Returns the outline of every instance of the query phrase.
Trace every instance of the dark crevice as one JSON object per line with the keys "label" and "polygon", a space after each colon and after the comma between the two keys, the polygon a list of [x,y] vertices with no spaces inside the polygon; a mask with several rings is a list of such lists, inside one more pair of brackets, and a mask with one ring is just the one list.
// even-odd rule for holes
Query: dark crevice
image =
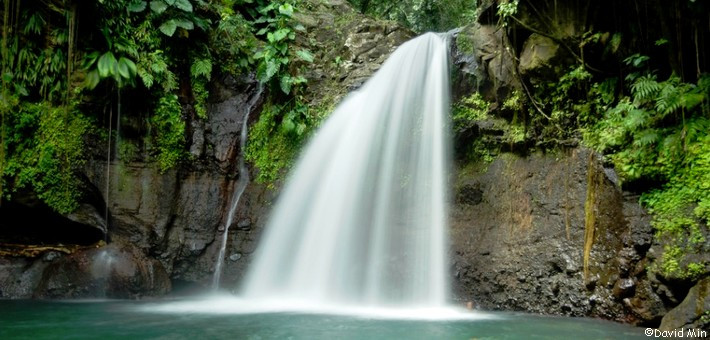
{"label": "dark crevice", "polygon": [[5,202],[0,209],[0,244],[39,245],[90,245],[104,239],[104,233],[99,229],[89,225],[74,222],[43,205],[31,206],[13,202]]}

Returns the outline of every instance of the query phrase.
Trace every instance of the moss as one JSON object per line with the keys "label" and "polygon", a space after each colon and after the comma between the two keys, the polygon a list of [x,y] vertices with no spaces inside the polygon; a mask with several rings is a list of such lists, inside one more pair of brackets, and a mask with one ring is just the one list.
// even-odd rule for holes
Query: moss
{"label": "moss", "polygon": [[159,99],[154,115],[151,120],[155,133],[155,144],[157,148],[156,160],[158,164],[160,171],[163,172],[178,165],[186,157],[185,144],[185,130],[186,124],[182,117],[182,111],[176,95],[169,94]]}
{"label": "moss", "polygon": [[301,149],[303,143],[323,118],[324,111],[315,111],[299,101],[295,101],[280,105],[269,102],[265,104],[258,121],[250,128],[248,143],[246,149],[246,160],[255,165],[258,169],[257,181],[272,187],[276,181],[281,180],[281,175],[291,167]]}
{"label": "moss", "polygon": [[596,215],[596,192],[599,180],[595,162],[594,153],[590,153],[588,162],[587,173],[587,189],[585,203],[585,228],[583,254],[583,269],[585,281],[589,279],[589,265],[591,250],[594,244]]}
{"label": "moss", "polygon": [[476,92],[467,97],[462,98],[460,101],[453,105],[452,110],[452,117],[456,130],[467,127],[473,122],[487,119],[489,117],[488,113],[490,108],[490,103],[483,98],[480,93]]}
{"label": "moss", "polygon": [[461,53],[466,54],[472,55],[474,52],[474,48],[472,34],[472,30],[469,28],[467,28],[460,32],[456,38],[456,44],[458,49]]}
{"label": "moss", "polygon": [[9,185],[5,185],[3,194],[8,199],[21,188],[30,188],[50,207],[60,213],[68,213],[78,208],[78,201],[81,196],[81,181],[76,172],[85,163],[84,136],[90,132],[92,124],[83,114],[72,106],[53,106],[48,102],[37,103],[24,103],[10,110],[4,128],[8,131],[6,143],[8,157],[2,180]]}

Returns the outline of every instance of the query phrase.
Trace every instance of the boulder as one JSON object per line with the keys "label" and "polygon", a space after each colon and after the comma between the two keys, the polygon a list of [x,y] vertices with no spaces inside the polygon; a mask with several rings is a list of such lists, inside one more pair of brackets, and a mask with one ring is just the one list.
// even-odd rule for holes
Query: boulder
{"label": "boulder", "polygon": [[454,101],[475,91],[479,92],[489,101],[503,102],[513,91],[521,89],[520,81],[516,74],[517,64],[514,57],[514,51],[510,48],[503,30],[494,25],[483,25],[475,23],[454,32],[453,64],[456,71],[452,80],[452,85]]}
{"label": "boulder", "polygon": [[558,57],[560,50],[560,45],[548,37],[533,33],[525,42],[520,56],[520,60],[518,68],[521,75],[543,75],[554,68],[552,64]]}
{"label": "boulder", "polygon": [[684,300],[678,306],[674,308],[663,317],[659,329],[663,331],[671,331],[675,329],[686,328],[695,328],[710,329],[710,278],[705,278],[697,283],[688,293]]}
{"label": "boulder", "polygon": [[79,251],[54,261],[44,270],[33,295],[34,298],[90,298],[99,297],[132,299],[147,296],[160,296],[170,291],[171,283],[167,273],[159,261],[146,256],[138,249],[128,244],[122,245],[112,244],[107,246]]}

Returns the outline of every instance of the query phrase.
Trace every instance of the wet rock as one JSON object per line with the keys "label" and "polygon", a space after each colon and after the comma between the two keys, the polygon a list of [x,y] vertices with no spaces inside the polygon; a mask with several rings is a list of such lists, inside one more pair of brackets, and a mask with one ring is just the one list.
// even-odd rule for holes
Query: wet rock
{"label": "wet rock", "polygon": [[257,94],[257,81],[250,77],[244,77],[238,80],[228,76],[223,82],[214,83],[220,95],[216,97],[217,101],[208,104],[208,122],[206,123],[205,142],[208,147],[208,157],[213,157],[221,171],[226,172],[233,168],[239,153],[239,137],[243,120],[248,112],[256,109],[261,99],[251,98]]}
{"label": "wet rock", "polygon": [[50,262],[38,261],[33,259],[21,257],[0,257],[0,298],[9,299],[24,299],[31,298],[41,277],[43,272]]}
{"label": "wet rock", "polygon": [[51,262],[61,257],[62,255],[61,253],[54,251],[49,251],[42,256],[42,261],[49,262]]}
{"label": "wet rock", "polygon": [[483,25],[476,23],[462,29],[460,32],[456,33],[453,57],[456,71],[452,84],[454,101],[459,98],[475,91],[480,92],[487,100],[501,102],[510,94],[521,87],[518,77],[515,75],[517,66],[511,50],[505,43],[503,32],[495,25]]}
{"label": "wet rock", "polygon": [[528,38],[524,43],[520,58],[520,62],[518,67],[519,71],[522,75],[537,74],[543,74],[553,67],[552,63],[558,55],[560,47],[557,43],[548,37],[533,33]]}
{"label": "wet rock", "polygon": [[236,253],[231,255],[230,254],[229,259],[232,261],[239,261],[237,260],[241,259],[242,255],[238,253]]}
{"label": "wet rock", "polygon": [[145,296],[157,296],[162,295],[170,291],[171,283],[169,277],[159,261],[147,257],[134,247],[130,245],[113,244],[103,247],[80,251],[55,261],[45,269],[33,294],[34,298],[82,298],[97,297],[120,298],[137,298]]}
{"label": "wet rock", "polygon": [[664,330],[670,330],[682,328],[689,328],[708,329],[710,325],[710,278],[705,278],[697,283],[688,293],[684,300],[680,304],[665,315],[662,320],[659,329]]}
{"label": "wet rock", "polygon": [[483,198],[483,193],[480,188],[480,183],[472,183],[470,184],[466,184],[460,187],[457,194],[457,201],[462,204],[475,205],[479,204]]}
{"label": "wet rock", "polygon": [[243,218],[245,219],[241,219],[237,224],[237,229],[242,231],[246,231],[250,230],[252,226],[252,222],[251,219],[247,218]]}
{"label": "wet rock", "polygon": [[668,310],[664,302],[654,290],[650,281],[648,280],[643,280],[638,282],[634,296],[630,298],[624,298],[623,303],[634,315],[637,318],[640,325],[655,326],[659,323]]}
{"label": "wet rock", "polygon": [[633,290],[635,286],[634,280],[630,278],[618,280],[614,286],[613,293],[615,297],[619,298],[623,298],[633,294]]}
{"label": "wet rock", "polygon": [[[478,172],[468,171],[459,175],[456,205],[452,206],[451,220],[452,257],[459,275],[453,279],[456,298],[462,301],[474,300],[484,309],[520,310],[539,313],[578,316],[596,316],[626,321],[633,312],[625,307],[621,297],[634,297],[634,278],[629,276],[620,279],[620,254],[631,249],[624,240],[634,238],[629,235],[629,220],[623,210],[627,201],[622,191],[604,176],[601,160],[588,149],[572,149],[561,155],[532,154],[526,157],[505,154]],[[584,261],[587,190],[593,190],[596,198],[592,205],[595,217],[593,242],[590,246],[589,263],[585,269]],[[475,188],[486,198],[473,205],[465,197],[479,195],[463,195]],[[665,306],[661,302],[660,309],[649,310],[647,317],[656,318]],[[633,254],[625,266],[634,268],[640,257]]]}
{"label": "wet rock", "polygon": [[92,205],[86,203],[82,203],[77,210],[65,216],[70,220],[89,226],[93,227],[99,230],[102,234],[106,234],[107,232],[106,222],[103,214],[99,213],[96,208]]}
{"label": "wet rock", "polygon": [[191,122],[192,134],[192,138],[189,151],[192,156],[198,159],[202,157],[204,150],[205,138],[204,133],[205,135],[205,123],[201,120],[194,120]]}

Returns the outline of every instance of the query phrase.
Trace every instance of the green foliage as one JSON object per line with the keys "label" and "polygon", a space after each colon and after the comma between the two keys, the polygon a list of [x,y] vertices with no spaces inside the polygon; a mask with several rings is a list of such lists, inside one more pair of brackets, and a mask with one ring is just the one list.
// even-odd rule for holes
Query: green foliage
{"label": "green foliage", "polygon": [[221,63],[218,63],[223,72],[231,74],[237,74],[246,69],[255,62],[253,57],[254,51],[257,47],[258,41],[252,33],[255,28],[240,14],[235,12],[231,7],[226,6],[219,9],[220,15],[220,20],[216,28],[210,31],[209,40],[209,44],[214,53],[220,56]]}
{"label": "green foliage", "polygon": [[504,102],[502,108],[505,110],[509,110],[515,112],[517,112],[523,110],[523,99],[522,95],[520,91],[514,91]]}
{"label": "green foliage", "polygon": [[9,185],[4,187],[3,195],[7,198],[11,198],[13,194],[23,189],[33,189],[39,198],[52,208],[61,213],[67,213],[74,210],[81,195],[81,182],[76,172],[84,163],[84,136],[88,133],[91,125],[88,119],[73,107],[61,106],[53,106],[47,102],[37,103],[24,103],[13,107],[5,121],[6,144],[8,156],[2,179]]}
{"label": "green foliage", "polygon": [[159,99],[154,115],[151,120],[154,131],[155,144],[157,149],[157,154],[156,159],[160,170],[163,172],[179,164],[180,161],[184,159],[186,154],[185,147],[185,122],[182,117],[182,111],[176,95],[168,94]]}
{"label": "green foliage", "polygon": [[469,126],[472,122],[488,118],[488,112],[491,104],[485,100],[478,92],[475,92],[469,96],[462,99],[457,103],[453,105],[452,116],[455,130],[460,130]]}
{"label": "green foliage", "polygon": [[257,181],[271,185],[279,179],[283,170],[290,168],[298,153],[301,144],[311,131],[311,126],[315,125],[312,116],[308,112],[308,107],[299,100],[281,105],[270,103],[265,104],[257,123],[251,127],[246,151],[246,160],[254,164],[259,170]]}
{"label": "green foliage", "polygon": [[538,103],[528,107],[527,114],[529,118],[528,125],[534,130],[539,137],[538,144],[554,144],[558,142],[576,138],[580,126],[584,126],[590,122],[596,122],[598,116],[612,104],[616,99],[615,93],[616,85],[615,79],[611,79],[602,83],[591,83],[592,75],[582,65],[571,68],[556,81],[534,83],[533,102]]}
{"label": "green foliage", "polygon": [[[597,150],[608,154],[624,182],[630,182],[644,180],[659,183],[657,188],[643,193],[641,201],[653,214],[653,225],[657,231],[657,236],[671,239],[672,243],[666,249],[659,268],[665,276],[689,277],[700,268],[681,265],[686,254],[695,252],[705,240],[701,228],[706,228],[710,217],[710,136],[710,122],[707,96],[710,91],[710,76],[701,77],[697,84],[682,83],[676,75],[660,82],[652,75],[628,77],[634,80],[630,87],[631,97],[623,97],[617,105],[609,109],[601,120],[585,132],[585,140]],[[629,64],[635,64],[639,57],[627,59]]]}
{"label": "green foliage", "polygon": [[52,101],[57,101],[65,96],[67,84],[66,71],[68,58],[66,53],[69,30],[65,27],[51,25],[52,22],[66,20],[67,12],[63,9],[54,7],[42,8],[36,4],[31,4],[16,9],[19,16],[13,17],[15,21],[4,23],[11,34],[3,43],[4,49],[2,59],[4,71],[2,76],[5,83],[9,84],[12,92],[24,97],[30,96]]}
{"label": "green foliage", "polygon": [[464,26],[473,22],[477,14],[477,8],[478,0],[399,0],[348,0],[362,13],[374,16],[383,19],[394,20],[407,27],[419,33],[430,31],[445,31]]}
{"label": "green foliage", "polygon": [[257,51],[253,57],[257,62],[257,79],[262,83],[269,83],[288,96],[294,87],[306,82],[305,78],[299,75],[297,70],[289,70],[295,56],[308,63],[313,62],[313,57],[310,51],[302,49],[292,53],[288,44],[295,39],[296,31],[303,31],[304,27],[296,23],[291,19],[295,9],[290,3],[277,1],[266,4],[258,9],[259,16],[254,22],[258,24],[265,24],[265,27],[256,32],[256,36],[266,36],[266,41],[262,48]]}
{"label": "green foliage", "polygon": [[211,78],[212,68],[212,62],[207,58],[203,59],[198,59],[194,61],[191,67],[191,79],[192,91],[195,103],[194,106],[197,116],[202,119],[207,119],[207,112],[206,105],[209,94],[206,87],[207,83]]}
{"label": "green foliage", "polygon": [[121,56],[118,60],[111,51],[106,52],[99,56],[99,52],[96,51],[86,56],[85,63],[85,67],[88,69],[87,73],[85,86],[89,89],[93,89],[99,84],[100,80],[107,78],[113,79],[120,88],[127,84],[132,84],[137,72],[136,64],[132,60]]}
{"label": "green foliage", "polygon": [[503,23],[507,22],[508,18],[513,16],[517,13],[519,0],[506,0],[504,1],[498,2],[497,9],[497,13],[499,17],[503,22]]}
{"label": "green foliage", "polygon": [[[48,146],[40,153],[49,155],[49,145],[72,144],[77,152],[82,153],[81,140],[63,141],[58,140],[82,135],[75,131],[100,130],[101,126],[87,127],[88,122],[109,121],[104,115],[119,104],[117,92],[128,98],[138,91],[144,100],[123,104],[125,116],[149,111],[145,118],[154,143],[146,143],[148,150],[139,149],[140,143],[123,142],[118,151],[122,159],[132,159],[146,151],[152,153],[162,172],[185,160],[185,118],[180,103],[189,103],[194,107],[196,117],[207,118],[208,84],[216,74],[240,75],[257,70],[260,80],[271,86],[275,120],[280,128],[274,131],[274,144],[281,138],[289,147],[311,130],[306,108],[301,102],[300,92],[305,83],[300,70],[315,59],[310,51],[290,47],[296,33],[305,29],[291,18],[296,11],[292,3],[284,1],[248,0],[241,1],[227,0],[210,1],[194,0],[100,0],[81,3],[82,21],[77,20],[76,2],[11,2],[10,22],[4,22],[9,37],[3,39],[2,62],[2,119],[21,112],[51,112],[71,101],[71,114],[53,123],[65,124],[64,132],[49,140],[47,131],[40,128],[49,124],[35,114],[31,124],[2,124],[2,131],[17,139],[26,138],[21,147],[4,141],[0,162],[0,172],[5,172],[0,187],[6,194],[23,187],[33,189],[54,208],[63,212],[76,205],[76,191],[68,190],[79,185],[70,178],[74,155],[66,156],[55,164],[46,161],[33,165],[27,155],[38,154],[40,146]],[[91,120],[82,120],[76,108],[80,107],[93,115]],[[64,200],[57,198],[61,192],[69,192]],[[83,98],[91,98],[91,103],[83,102]]]}

